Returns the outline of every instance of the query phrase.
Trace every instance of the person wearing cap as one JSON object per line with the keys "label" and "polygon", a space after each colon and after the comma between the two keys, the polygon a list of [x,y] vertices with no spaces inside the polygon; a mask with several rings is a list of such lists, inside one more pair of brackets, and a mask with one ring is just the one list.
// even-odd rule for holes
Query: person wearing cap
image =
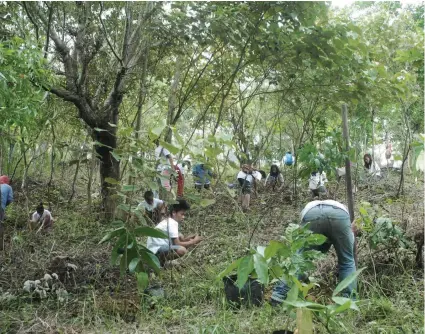
{"label": "person wearing cap", "polygon": [[3,175],[1,176],[0,177],[0,205],[0,250],[3,250],[3,238],[4,232],[3,221],[5,217],[5,208],[13,202],[13,191],[11,186],[10,185],[10,180],[8,176],[4,175]]}

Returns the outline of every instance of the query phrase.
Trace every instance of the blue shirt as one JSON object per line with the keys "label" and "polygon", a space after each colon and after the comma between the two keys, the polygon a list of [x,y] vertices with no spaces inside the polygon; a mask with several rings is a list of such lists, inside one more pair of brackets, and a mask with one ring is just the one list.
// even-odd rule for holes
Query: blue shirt
{"label": "blue shirt", "polygon": [[6,206],[13,202],[13,191],[10,185],[6,184],[1,184],[1,206],[4,210],[6,207]]}
{"label": "blue shirt", "polygon": [[194,180],[195,178],[195,184],[208,184],[210,183],[210,179],[209,176],[212,176],[212,172],[209,170],[204,169],[200,164],[197,165],[196,164],[193,170]]}

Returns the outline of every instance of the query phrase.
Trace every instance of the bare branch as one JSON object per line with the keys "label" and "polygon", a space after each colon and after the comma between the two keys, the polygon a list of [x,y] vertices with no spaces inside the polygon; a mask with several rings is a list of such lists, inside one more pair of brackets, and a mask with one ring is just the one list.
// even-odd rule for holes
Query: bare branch
{"label": "bare branch", "polygon": [[123,65],[124,67],[122,59],[119,57],[112,45],[108,37],[108,36],[104,22],[101,16],[104,8],[103,6],[103,2],[101,0],[100,4],[100,8],[101,8],[99,15],[99,19],[102,26],[103,31],[108,45],[114,55],[122,67]]}

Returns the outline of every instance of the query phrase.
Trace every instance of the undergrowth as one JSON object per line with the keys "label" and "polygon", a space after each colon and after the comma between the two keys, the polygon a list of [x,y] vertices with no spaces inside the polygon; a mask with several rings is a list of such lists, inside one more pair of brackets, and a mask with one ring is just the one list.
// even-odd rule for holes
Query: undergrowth
{"label": "undergrowth", "polygon": [[[298,220],[300,209],[310,198],[304,194],[296,207],[286,197],[261,193],[258,199],[254,198],[251,212],[246,215],[236,208],[224,191],[218,190],[215,204],[204,209],[194,208],[181,228],[183,233],[200,232],[206,239],[180,261],[180,265],[163,271],[161,277],[151,275],[151,284],[161,284],[165,289],[165,298],[139,296],[134,277],[129,274],[121,278],[118,268],[110,264],[110,245],[97,245],[109,227],[99,222],[96,213],[80,205],[59,205],[54,212],[56,220],[54,231],[48,235],[38,235],[16,227],[26,225],[21,221],[26,216],[19,201],[10,207],[6,233],[7,250],[0,255],[0,333],[270,333],[274,330],[286,328],[295,330],[294,314],[286,314],[281,308],[272,308],[267,302],[261,307],[230,309],[226,303],[222,283],[216,277],[230,262],[244,253],[252,236],[251,245],[262,245],[273,239],[278,239],[287,225]],[[367,267],[359,279],[360,312],[349,311],[339,317],[346,327],[339,333],[424,333],[424,304],[423,273],[415,267],[413,250],[400,251],[397,256],[385,250],[372,251],[364,245],[359,253],[359,267]],[[356,207],[363,201],[380,203],[386,209],[385,214],[405,228],[409,237],[416,231],[423,229],[423,204],[421,186],[409,182],[406,189],[407,196],[401,200],[391,199],[390,181],[384,181],[373,189],[363,188],[356,196]],[[52,297],[41,301],[31,297],[22,290],[25,280],[34,280],[46,273],[63,270],[60,264],[52,262],[57,256],[77,266],[77,270],[64,278],[64,285],[68,292],[68,299],[62,303]],[[315,275],[319,280],[321,288],[313,290],[313,297],[319,302],[328,302],[336,283],[336,256],[333,252],[318,264]],[[337,199],[344,201],[344,187],[338,190]],[[326,333],[320,324],[316,324],[316,333]]]}

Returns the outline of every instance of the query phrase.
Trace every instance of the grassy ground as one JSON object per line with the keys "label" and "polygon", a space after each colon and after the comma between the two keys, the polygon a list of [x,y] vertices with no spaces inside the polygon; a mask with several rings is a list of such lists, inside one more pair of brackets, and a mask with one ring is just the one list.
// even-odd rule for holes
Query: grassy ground
{"label": "grassy ground", "polygon": [[[49,236],[42,236],[19,229],[26,215],[22,213],[22,195],[10,210],[7,231],[7,249],[0,257],[0,333],[270,333],[274,330],[286,328],[294,330],[294,319],[281,308],[271,308],[266,302],[262,307],[244,308],[236,311],[228,308],[225,301],[222,282],[216,280],[217,274],[245,251],[254,228],[258,222],[258,227],[253,235],[251,245],[264,245],[272,239],[278,239],[289,222],[298,222],[300,209],[310,199],[304,193],[295,207],[288,197],[264,194],[253,200],[252,210],[246,215],[239,211],[225,189],[216,191],[217,203],[204,209],[194,208],[182,228],[183,233],[199,232],[207,238],[183,259],[180,266],[164,271],[160,277],[154,277],[153,281],[163,283],[167,298],[154,300],[140,299],[133,276],[120,277],[118,268],[111,266],[109,260],[111,245],[97,245],[108,228],[97,221],[96,215],[82,205],[76,206],[60,205],[55,211],[57,222],[54,230]],[[336,329],[334,333],[424,333],[423,272],[415,268],[414,250],[393,252],[384,249],[370,251],[364,240],[360,240],[359,267],[367,267],[359,279],[360,301],[360,312],[349,312],[340,317],[346,328]],[[406,198],[394,200],[397,178],[391,176],[370,189],[364,188],[356,194],[356,208],[364,200],[381,205],[384,214],[400,223],[409,237],[419,230],[423,230],[423,183],[415,184],[408,179],[406,186]],[[66,302],[60,302],[54,297],[41,301],[31,299],[21,290],[26,279],[35,280],[52,271],[61,273],[62,282],[69,294]],[[335,273],[335,255],[332,251],[326,259],[318,263],[315,275],[320,281],[321,288],[314,291],[316,300],[327,303],[336,284]],[[67,275],[64,263],[76,264],[77,270]],[[345,201],[344,188],[340,187],[336,195],[337,200]],[[316,324],[316,333],[326,333],[321,324]],[[51,263],[56,256],[63,256],[62,261]],[[63,196],[58,190],[57,198]],[[84,200],[77,198],[76,204]]]}

